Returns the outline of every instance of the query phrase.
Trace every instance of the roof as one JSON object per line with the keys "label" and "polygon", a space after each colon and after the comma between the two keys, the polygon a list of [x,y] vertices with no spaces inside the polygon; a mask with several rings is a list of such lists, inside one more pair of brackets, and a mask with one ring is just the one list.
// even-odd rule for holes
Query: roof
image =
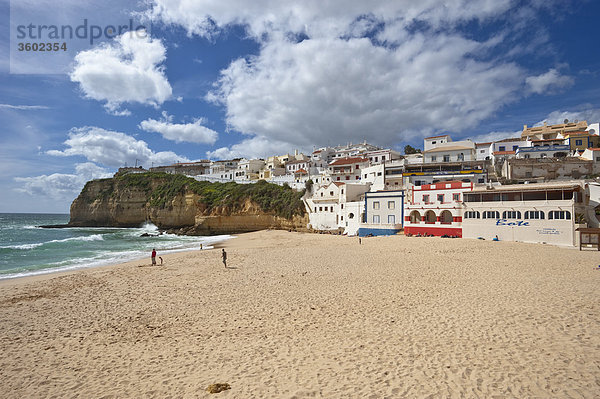
{"label": "roof", "polygon": [[296,174],[308,174],[308,172],[307,171],[303,169],[300,169],[294,172]]}
{"label": "roof", "polygon": [[343,182],[339,182],[335,181],[337,182],[332,182],[332,184],[334,184],[339,187],[343,185],[345,185],[345,183]]}
{"label": "roof", "polygon": [[526,184],[521,184],[498,186],[493,186],[493,189],[490,189],[486,186],[481,186],[473,188],[472,193],[481,193],[485,192],[490,193],[499,192],[522,191],[536,191],[556,189],[578,189],[582,187],[580,183],[569,181],[563,182],[557,182],[536,183]]}
{"label": "roof", "polygon": [[317,150],[312,153],[314,154],[320,153],[323,151],[321,150]]}
{"label": "roof", "polygon": [[505,142],[519,141],[523,141],[523,139],[519,137],[517,138],[509,138],[496,141],[495,141],[496,143]]}
{"label": "roof", "polygon": [[308,160],[295,160],[287,162],[287,165],[291,164],[304,163],[308,162]]}
{"label": "roof", "polygon": [[593,151],[600,151],[600,148],[588,148],[588,150]]}
{"label": "roof", "polygon": [[463,146],[457,145],[459,146],[447,146],[437,147],[423,152],[423,153],[442,152],[448,151],[465,150],[472,150],[473,148],[474,147]]}
{"label": "roof", "polygon": [[342,158],[335,161],[329,164],[331,166],[346,165],[350,164],[367,162],[368,160],[364,158],[360,157],[354,157],[352,158]]}
{"label": "roof", "polygon": [[445,134],[447,135],[442,135],[436,136],[426,137],[425,140],[430,139],[445,137],[449,137],[449,135]]}
{"label": "roof", "polygon": [[588,135],[591,133],[588,131],[576,131],[574,132],[566,132],[562,134],[566,136],[577,135]]}
{"label": "roof", "polygon": [[489,145],[493,143],[491,142],[485,142],[483,143],[476,143],[476,146],[481,145]]}
{"label": "roof", "polygon": [[530,140],[533,142],[540,142],[557,141],[564,141],[564,138],[557,138],[553,139],[544,139]]}
{"label": "roof", "polygon": [[513,151],[497,151],[492,153],[494,154],[492,155],[507,155],[514,154],[517,152]]}

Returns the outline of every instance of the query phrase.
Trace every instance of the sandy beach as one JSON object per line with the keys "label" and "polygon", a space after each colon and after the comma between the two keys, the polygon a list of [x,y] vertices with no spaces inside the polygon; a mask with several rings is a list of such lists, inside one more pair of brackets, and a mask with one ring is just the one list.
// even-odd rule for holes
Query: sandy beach
{"label": "sandy beach", "polygon": [[[163,267],[149,267],[150,259],[107,267],[0,282],[0,398],[301,398],[310,397],[337,398],[495,398],[590,398],[600,396],[600,284],[600,253],[543,245],[458,239],[391,237],[365,238],[359,246],[357,238],[271,231],[243,234],[225,243],[230,269],[222,267],[220,249],[168,254]],[[204,390],[213,383],[230,383],[231,389],[215,395]]]}

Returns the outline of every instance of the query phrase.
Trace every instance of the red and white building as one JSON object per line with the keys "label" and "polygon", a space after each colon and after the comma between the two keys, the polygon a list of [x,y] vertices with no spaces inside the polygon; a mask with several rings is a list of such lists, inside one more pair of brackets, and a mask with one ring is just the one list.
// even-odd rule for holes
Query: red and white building
{"label": "red and white building", "polygon": [[418,235],[429,235],[440,236],[445,235],[462,237],[463,202],[463,193],[473,189],[473,182],[451,181],[412,187],[407,196],[404,213],[405,217],[404,228],[405,234]]}

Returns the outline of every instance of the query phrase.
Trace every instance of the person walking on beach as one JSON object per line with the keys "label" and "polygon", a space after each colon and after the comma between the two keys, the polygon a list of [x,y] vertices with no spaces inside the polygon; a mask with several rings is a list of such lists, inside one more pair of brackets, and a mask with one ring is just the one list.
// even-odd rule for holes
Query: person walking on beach
{"label": "person walking on beach", "polygon": [[151,256],[152,261],[152,265],[156,265],[156,250],[153,248]]}
{"label": "person walking on beach", "polygon": [[224,248],[222,250],[222,260],[225,267],[226,269],[227,267],[227,262],[226,264],[227,258],[227,254]]}

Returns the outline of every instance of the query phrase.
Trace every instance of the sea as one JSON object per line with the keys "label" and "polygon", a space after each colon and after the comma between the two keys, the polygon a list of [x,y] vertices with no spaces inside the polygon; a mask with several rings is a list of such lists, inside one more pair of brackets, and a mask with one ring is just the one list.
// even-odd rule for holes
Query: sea
{"label": "sea", "polygon": [[[180,251],[195,250],[212,248],[213,244],[233,238],[229,235],[211,236],[185,236],[170,234],[161,234],[155,225],[147,223],[135,228],[40,228],[41,225],[68,224],[69,214],[28,214],[0,213],[0,279],[5,279],[100,266],[147,258],[149,265],[152,248],[156,248],[158,255]],[[151,237],[142,237],[143,233],[148,233]]]}

